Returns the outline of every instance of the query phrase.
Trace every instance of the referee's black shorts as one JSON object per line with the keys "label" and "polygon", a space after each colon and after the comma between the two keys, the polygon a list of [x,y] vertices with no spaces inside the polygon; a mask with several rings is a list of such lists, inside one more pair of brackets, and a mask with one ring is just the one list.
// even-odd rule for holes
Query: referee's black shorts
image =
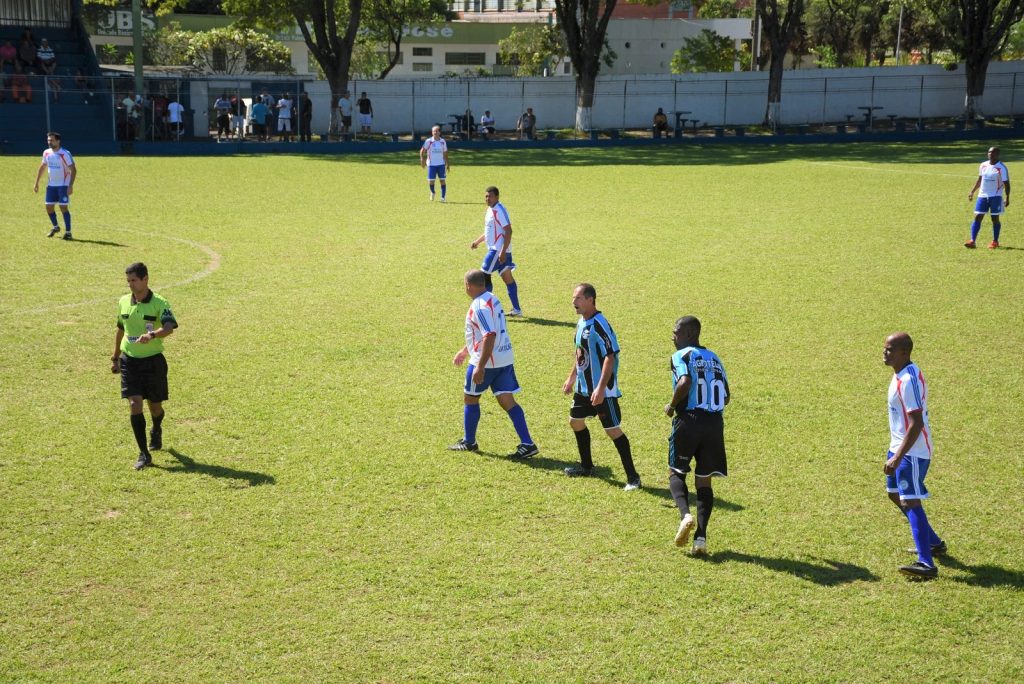
{"label": "referee's black shorts", "polygon": [[721,413],[699,410],[679,411],[673,419],[672,432],[669,438],[669,468],[681,473],[691,472],[691,460],[696,459],[695,475],[700,477],[727,476],[727,463],[724,439],[724,421]]}
{"label": "referee's black shorts", "polygon": [[140,396],[149,401],[158,402],[166,401],[168,397],[168,366],[163,353],[143,358],[134,358],[122,353],[120,357],[121,389],[122,398]]}

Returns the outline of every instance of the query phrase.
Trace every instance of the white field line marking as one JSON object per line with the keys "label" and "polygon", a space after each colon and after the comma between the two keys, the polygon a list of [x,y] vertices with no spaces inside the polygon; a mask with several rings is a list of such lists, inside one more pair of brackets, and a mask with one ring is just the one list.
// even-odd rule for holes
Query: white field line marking
{"label": "white field line marking", "polygon": [[909,170],[902,168],[895,168],[871,166],[859,166],[837,162],[817,161],[812,161],[809,163],[842,168],[880,172],[900,173],[918,175],[939,176],[961,178],[970,178],[970,174],[957,174],[934,172]]}
{"label": "white field line marking", "polygon": [[[107,229],[169,240],[184,244],[203,252],[209,257],[209,261],[203,269],[179,281],[158,287],[160,291],[166,290],[193,283],[212,274],[220,268],[221,255],[208,246],[197,242],[182,238],[154,233],[144,233],[130,229],[112,228]],[[17,315],[46,312],[73,308],[111,301],[111,297],[105,297],[71,303],[7,312],[0,312],[0,315]]]}

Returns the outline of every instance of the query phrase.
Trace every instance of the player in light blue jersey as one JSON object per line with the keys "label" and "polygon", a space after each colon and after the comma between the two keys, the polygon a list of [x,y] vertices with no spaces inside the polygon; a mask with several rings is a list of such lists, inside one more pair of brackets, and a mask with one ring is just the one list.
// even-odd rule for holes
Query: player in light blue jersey
{"label": "player in light blue jersey", "polygon": [[454,356],[454,366],[460,366],[468,357],[469,361],[466,373],[464,391],[464,436],[448,448],[454,451],[479,451],[476,435],[480,414],[479,398],[488,388],[494,394],[499,404],[507,413],[520,439],[520,445],[507,457],[523,460],[540,453],[529,433],[523,409],[515,402],[514,394],[521,390],[514,371],[512,344],[508,334],[504,313],[500,302],[486,287],[486,274],[478,269],[467,272],[464,281],[465,291],[472,301],[465,320],[465,346]]}
{"label": "player in light blue jersey", "polygon": [[917,561],[899,568],[901,574],[918,579],[933,579],[938,573],[932,556],[946,553],[946,545],[930,526],[921,501],[931,496],[923,482],[932,458],[933,444],[928,420],[927,387],[920,369],[911,360],[913,342],[908,333],[898,332],[886,338],[883,349],[883,362],[895,371],[888,390],[888,408],[890,432],[889,448],[883,470],[886,476],[886,488],[890,499],[908,519],[915,545],[913,551],[918,555]]}
{"label": "player in light blue jersey", "polygon": [[570,476],[590,476],[593,471],[590,434],[585,421],[589,417],[597,416],[618,452],[627,477],[626,492],[641,489],[641,480],[633,464],[630,443],[620,426],[621,422],[618,400],[621,395],[617,379],[619,345],[611,325],[596,307],[596,291],[593,285],[583,282],[575,288],[572,301],[576,311],[581,317],[577,325],[575,336],[575,355],[573,367],[563,386],[563,393],[574,395],[570,411],[570,425],[574,432],[581,460],[580,466],[567,467],[564,472]]}
{"label": "player in light blue jersey", "polygon": [[[713,509],[714,499],[711,478],[727,476],[727,463],[724,436],[723,412],[731,397],[725,369],[715,353],[700,345],[701,323],[696,317],[686,316],[676,320],[672,337],[677,351],[672,355],[670,365],[673,382],[673,393],[670,403],[665,406],[665,414],[673,418],[669,444],[669,487],[681,515],[681,520],[675,539],[676,546],[685,546],[696,523],[696,533],[692,549],[693,555],[707,555],[707,525]],[[690,461],[696,458],[695,478],[697,502],[697,522],[690,513],[685,476],[691,470]]]}

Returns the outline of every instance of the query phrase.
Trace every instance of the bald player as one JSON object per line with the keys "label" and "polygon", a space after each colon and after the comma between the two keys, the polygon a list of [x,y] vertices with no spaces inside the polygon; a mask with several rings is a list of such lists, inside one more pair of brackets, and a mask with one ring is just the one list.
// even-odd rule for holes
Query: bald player
{"label": "bald player", "polygon": [[987,153],[987,161],[980,165],[978,178],[968,198],[973,201],[976,191],[978,196],[975,206],[975,216],[970,228],[970,239],[963,245],[970,249],[975,248],[983,217],[987,212],[992,217],[993,239],[989,245],[990,249],[998,249],[1001,226],[1001,216],[1010,203],[1010,183],[1006,166],[999,160],[1000,152],[999,147],[990,147]]}

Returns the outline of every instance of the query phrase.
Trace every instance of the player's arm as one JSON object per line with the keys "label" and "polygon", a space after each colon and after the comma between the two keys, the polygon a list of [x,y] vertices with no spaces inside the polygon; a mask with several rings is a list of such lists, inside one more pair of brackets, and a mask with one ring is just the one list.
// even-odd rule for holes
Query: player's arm
{"label": "player's arm", "polygon": [[602,364],[602,370],[598,385],[593,391],[590,398],[592,406],[597,406],[604,402],[606,388],[613,374],[616,357],[615,352],[609,352]]}
{"label": "player's arm", "polygon": [[573,362],[569,375],[563,385],[563,393],[567,394],[571,394],[577,378],[577,365],[576,356],[574,353]]}
{"label": "player's arm", "polygon": [[512,237],[512,228],[510,223],[503,228],[504,238],[501,249],[498,256],[499,263],[504,261],[506,254],[510,249],[510,245]]}
{"label": "player's arm", "polygon": [[111,367],[111,372],[115,373],[119,372],[119,368],[120,348],[122,340],[124,336],[124,330],[119,324],[115,336],[115,340],[113,353],[111,359],[112,364]]}
{"label": "player's arm", "polygon": [[675,411],[675,407],[682,403],[689,394],[692,383],[692,379],[689,374],[684,374],[676,383],[670,403],[664,408],[665,414],[671,417]]}
{"label": "player's arm", "polygon": [[1008,207],[1010,202],[1010,182],[1008,179],[1003,182],[1004,188],[1004,206]]}
{"label": "player's arm", "polygon": [[475,249],[482,243],[486,240],[486,233],[483,233],[475,240],[471,244],[471,249]]}
{"label": "player's arm", "polygon": [[480,357],[473,374],[472,379],[475,384],[480,384],[484,378],[486,365],[491,358],[497,335],[493,332],[485,334]]}
{"label": "player's arm", "polygon": [[70,166],[70,176],[68,184],[68,193],[70,196],[73,192],[73,188],[77,175],[77,165],[72,163]]}
{"label": "player's arm", "polygon": [[420,161],[421,167],[425,167],[426,163],[426,146],[420,148]]}
{"label": "player's arm", "polygon": [[893,455],[886,463],[883,471],[887,474],[893,474],[906,454],[916,442],[923,430],[924,425],[923,412],[921,409],[907,411],[907,417],[909,421],[909,426],[902,442]]}
{"label": "player's arm", "polygon": [[447,146],[443,151],[443,159],[446,170],[450,168],[448,153]]}
{"label": "player's arm", "polygon": [[468,348],[464,345],[456,354],[453,360],[453,364],[458,367],[462,365],[469,353]]}
{"label": "player's arm", "polygon": [[973,200],[975,192],[979,189],[982,179],[981,175],[979,175],[969,195],[969,200]]}
{"label": "player's arm", "polygon": [[40,165],[37,171],[37,175],[35,181],[34,192],[38,192],[39,183],[41,179],[43,174],[47,167],[45,160]]}

